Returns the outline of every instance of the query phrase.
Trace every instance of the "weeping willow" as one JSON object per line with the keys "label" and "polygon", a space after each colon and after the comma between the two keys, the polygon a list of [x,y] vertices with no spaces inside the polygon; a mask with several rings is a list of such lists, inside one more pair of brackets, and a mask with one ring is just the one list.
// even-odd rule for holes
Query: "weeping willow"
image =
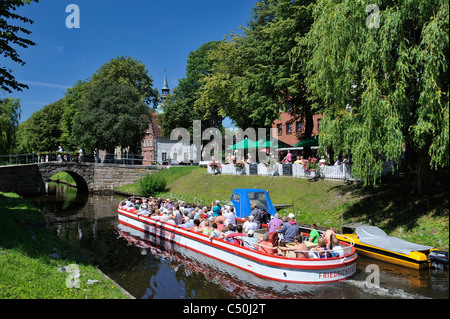
{"label": "weeping willow", "polygon": [[448,0],[384,1],[373,5],[373,1],[354,1],[319,0],[314,10],[314,24],[309,32],[292,52],[294,57],[303,61],[306,72],[306,85],[310,100],[316,112],[323,112],[319,141],[323,149],[332,148],[336,153],[351,154],[353,164],[352,173],[355,177],[362,178],[366,184],[376,183],[381,175],[383,162],[390,159],[397,168],[401,160],[403,142],[407,145],[408,155],[415,160],[419,167],[423,162],[430,168],[446,167],[449,163],[449,93],[448,70],[449,36],[449,15]]}

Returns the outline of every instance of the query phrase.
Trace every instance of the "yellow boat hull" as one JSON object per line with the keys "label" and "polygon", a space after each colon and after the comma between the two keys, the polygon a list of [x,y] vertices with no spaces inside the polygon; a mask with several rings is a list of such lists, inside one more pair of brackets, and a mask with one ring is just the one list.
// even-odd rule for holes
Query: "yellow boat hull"
{"label": "yellow boat hull", "polygon": [[342,235],[336,234],[336,236],[340,241],[349,242],[352,240],[355,242],[355,247],[358,254],[385,262],[394,264],[418,270],[423,269],[429,268],[431,264],[428,257],[430,250],[426,251],[413,251],[408,255],[387,250],[377,247],[366,244],[360,242],[356,234],[344,234]]}

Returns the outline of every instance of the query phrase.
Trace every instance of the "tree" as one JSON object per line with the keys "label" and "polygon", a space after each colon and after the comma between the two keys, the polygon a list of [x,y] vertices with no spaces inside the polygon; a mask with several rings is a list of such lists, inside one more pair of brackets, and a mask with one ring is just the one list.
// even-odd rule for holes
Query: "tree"
{"label": "tree", "polygon": [[86,81],[78,81],[74,86],[68,89],[61,101],[63,105],[63,113],[59,122],[60,126],[61,133],[60,142],[66,148],[72,149],[76,149],[77,145],[77,142],[73,132],[73,127],[75,116],[79,113],[84,100],[85,94],[90,83]]}
{"label": "tree", "polygon": [[[379,9],[380,16],[374,16],[374,12],[366,12],[366,7],[372,5],[370,1],[328,1],[318,1],[314,13],[314,24],[305,38],[299,41],[299,46],[307,50],[294,52],[299,59],[304,59],[307,73],[306,83],[311,102],[317,112],[323,112],[320,136],[321,147],[332,147],[337,153],[352,154],[352,173],[364,179],[365,183],[374,183],[379,179],[384,160],[392,160],[398,167],[402,153],[402,142],[407,144],[407,157],[413,161],[418,174],[417,187],[420,192],[423,188],[424,177],[429,175],[423,171],[449,165],[449,106],[448,57],[449,51],[448,0],[420,1],[385,1]],[[379,27],[374,27],[375,21],[379,17]]]}
{"label": "tree", "polygon": [[133,86],[112,81],[106,79],[89,85],[80,111],[76,116],[74,120],[73,129],[74,134],[80,146],[88,151],[92,151],[96,148],[103,149],[110,153],[114,153],[115,147],[125,148],[130,147],[130,152],[137,152],[144,137],[149,124],[146,116],[151,111]]}
{"label": "tree", "polygon": [[[19,20],[23,23],[28,23],[32,25],[33,21],[13,12],[18,8],[26,4],[30,4],[32,2],[38,2],[38,0],[2,0],[0,3],[0,55],[10,59],[14,62],[18,63],[22,66],[26,64],[20,57],[17,51],[11,45],[16,45],[25,48],[36,45],[33,41],[22,37],[18,34],[23,33],[30,36],[30,31],[23,27],[10,24],[7,20]],[[0,88],[10,93],[14,90],[22,91],[23,88],[28,88],[28,86],[18,82],[12,74],[12,70],[2,66],[0,68]]]}
{"label": "tree", "polygon": [[101,68],[94,74],[89,82],[94,85],[106,79],[124,85],[132,86],[148,106],[156,107],[159,101],[159,94],[157,89],[153,88],[153,78],[149,74],[144,64],[138,60],[135,60],[129,57],[120,56],[101,66]]}
{"label": "tree", "polygon": [[[20,124],[17,131],[17,151],[21,153],[27,153],[43,151],[56,151],[58,146],[61,142],[60,137],[61,137],[60,120],[64,111],[62,100],[50,104],[38,111],[33,113],[28,120]],[[68,146],[64,145],[63,146],[66,150]]]}
{"label": "tree", "polygon": [[253,9],[253,16],[247,27],[242,29],[242,34],[231,33],[229,40],[225,39],[215,51],[211,52],[210,58],[213,62],[212,72],[201,80],[202,86],[196,107],[205,111],[218,107],[220,114],[229,116],[239,127],[270,127],[282,111],[290,112],[297,117],[312,116],[309,105],[306,100],[303,85],[304,74],[299,63],[291,57],[291,50],[297,46],[298,39],[307,33],[312,23],[312,1],[288,0],[261,0],[256,3]]}
{"label": "tree", "polygon": [[200,80],[203,76],[208,75],[212,67],[212,62],[209,57],[209,53],[217,48],[219,42],[215,41],[211,41],[202,45],[198,50],[190,52],[187,62],[186,73],[186,77],[180,79],[178,87],[173,90],[172,94],[166,97],[161,106],[164,113],[162,123],[163,134],[169,136],[172,130],[179,127],[188,129],[192,132],[192,121],[196,119],[202,120],[204,127],[212,127],[221,128],[223,117],[213,110],[207,111],[195,108],[195,101],[198,96],[198,92],[201,86]]}
{"label": "tree", "polygon": [[20,116],[20,100],[12,98],[7,98],[5,99],[0,99],[0,154],[5,154],[11,151],[15,148],[15,138],[16,130]]}

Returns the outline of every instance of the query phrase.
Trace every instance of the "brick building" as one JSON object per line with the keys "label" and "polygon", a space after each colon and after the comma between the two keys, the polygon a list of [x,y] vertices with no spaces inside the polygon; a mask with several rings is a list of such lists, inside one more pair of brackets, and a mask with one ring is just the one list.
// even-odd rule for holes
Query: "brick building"
{"label": "brick building", "polygon": [[[281,113],[281,118],[279,121],[278,119],[273,122],[272,127],[277,129],[278,135],[279,140],[292,146],[300,142],[301,140],[301,135],[304,131],[305,122],[301,121],[293,121],[292,116],[288,113]],[[313,128],[312,135],[314,136],[318,134],[320,129],[320,122],[323,114],[317,114],[313,116]]]}

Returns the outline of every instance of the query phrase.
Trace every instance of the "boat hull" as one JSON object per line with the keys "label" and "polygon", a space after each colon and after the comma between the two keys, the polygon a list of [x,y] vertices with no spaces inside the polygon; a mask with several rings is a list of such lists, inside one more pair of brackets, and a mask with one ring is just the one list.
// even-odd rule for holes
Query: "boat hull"
{"label": "boat hull", "polygon": [[369,245],[360,242],[356,234],[346,234],[344,235],[336,235],[337,238],[342,241],[349,242],[351,238],[355,243],[355,247],[358,254],[364,256],[381,261],[398,265],[418,270],[430,268],[431,264],[428,258],[429,251],[422,252],[420,251],[413,251],[408,255],[387,250],[374,246]]}
{"label": "boat hull", "polygon": [[119,223],[169,242],[176,244],[181,247],[220,261],[250,273],[261,278],[290,283],[311,284],[334,282],[344,280],[356,274],[356,264],[357,254],[354,247],[348,246],[348,252],[343,258],[313,259],[306,258],[298,259],[269,255],[217,239],[209,240],[208,236],[147,217],[137,216],[135,210],[118,208],[118,219]]}

